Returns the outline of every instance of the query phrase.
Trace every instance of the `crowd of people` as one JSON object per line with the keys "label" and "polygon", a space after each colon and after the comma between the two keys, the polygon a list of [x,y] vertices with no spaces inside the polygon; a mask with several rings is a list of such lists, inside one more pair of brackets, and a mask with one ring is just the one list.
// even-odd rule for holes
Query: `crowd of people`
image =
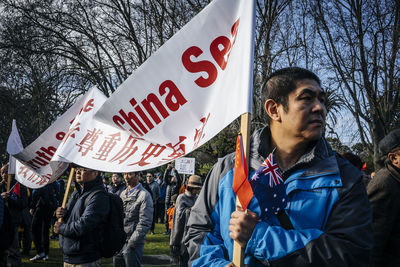
{"label": "crowd of people", "polygon": [[[140,266],[147,233],[153,235],[156,223],[166,224],[164,234],[170,237],[170,255],[179,266],[233,266],[233,241],[237,242],[244,250],[244,264],[251,266],[400,266],[400,129],[392,131],[378,143],[384,166],[371,176],[364,172],[362,159],[353,153],[337,154],[324,138],[326,112],[325,95],[318,76],[306,69],[291,67],[276,71],[268,77],[263,89],[263,94],[268,125],[254,132],[250,143],[248,187],[253,192],[246,211],[237,203],[233,185],[234,170],[237,165],[234,153],[227,155],[216,163],[204,180],[195,174],[184,180],[171,163],[167,165],[163,174],[147,172],[113,173],[110,184],[104,173],[75,165],[75,188],[66,206],[60,206],[65,190],[61,180],[32,191],[12,179],[7,183],[7,164],[1,168],[0,229],[2,236],[0,247],[0,266],[21,266],[21,252],[28,255],[33,237],[36,254],[30,261],[49,260],[49,235],[52,224],[54,239],[58,236],[65,266],[100,266],[102,257],[111,253],[114,266]],[[108,231],[116,231],[112,243],[105,237]]]}
{"label": "crowd of people", "polygon": [[[109,201],[109,193],[117,196],[121,202],[121,214],[123,219],[124,243],[113,256],[113,266],[140,266],[147,232],[154,236],[155,223],[165,224],[165,231],[162,235],[171,235],[171,251],[177,262],[187,262],[188,255],[183,246],[180,250],[184,235],[184,229],[180,227],[187,222],[188,212],[193,205],[201,185],[201,178],[195,174],[184,180],[171,163],[167,165],[164,174],[147,172],[144,177],[143,172],[119,173],[112,173],[110,184],[106,175],[98,171],[77,166],[73,166],[75,171],[75,187],[65,208],[61,207],[62,200],[64,195],[64,183],[62,179],[38,189],[32,190],[22,185],[12,178],[9,189],[7,189],[8,169],[8,164],[1,167],[1,190],[2,202],[0,206],[5,208],[4,203],[7,203],[7,209],[10,213],[13,234],[9,236],[12,244],[1,247],[1,266],[21,266],[21,257],[28,257],[31,249],[32,239],[37,253],[30,261],[47,261],[49,257],[49,238],[58,239],[63,256],[64,266],[100,266],[103,253],[99,246],[102,242],[103,237],[100,233],[106,230],[107,218],[111,211],[113,203]],[[174,223],[174,217],[178,218],[179,222]],[[3,222],[9,218],[1,216]],[[183,195],[177,199],[179,194]]]}

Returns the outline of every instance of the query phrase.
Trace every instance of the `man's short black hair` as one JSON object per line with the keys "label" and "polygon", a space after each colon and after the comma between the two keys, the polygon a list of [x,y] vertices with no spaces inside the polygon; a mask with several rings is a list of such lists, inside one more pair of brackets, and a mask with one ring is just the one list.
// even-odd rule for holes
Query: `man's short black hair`
{"label": "man's short black hair", "polygon": [[[282,105],[285,111],[289,110],[288,109],[288,95],[296,89],[296,82],[300,80],[309,79],[315,80],[320,87],[321,83],[317,75],[310,71],[306,69],[298,67],[287,67],[276,71],[269,75],[266,80],[263,87],[262,92],[265,101],[269,99],[273,100],[277,103]],[[267,116],[267,120],[269,121],[269,116]]]}

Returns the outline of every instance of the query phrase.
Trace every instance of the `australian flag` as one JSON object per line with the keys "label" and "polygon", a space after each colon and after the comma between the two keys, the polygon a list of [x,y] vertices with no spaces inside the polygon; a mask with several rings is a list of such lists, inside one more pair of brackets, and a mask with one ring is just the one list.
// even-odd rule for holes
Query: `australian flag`
{"label": "australian flag", "polygon": [[250,183],[254,193],[254,195],[257,199],[261,208],[261,219],[268,218],[273,214],[285,208],[286,204],[286,191],[284,182],[281,176],[281,173],[277,164],[274,162],[273,153],[270,153],[268,157],[264,161],[259,168],[250,179]]}

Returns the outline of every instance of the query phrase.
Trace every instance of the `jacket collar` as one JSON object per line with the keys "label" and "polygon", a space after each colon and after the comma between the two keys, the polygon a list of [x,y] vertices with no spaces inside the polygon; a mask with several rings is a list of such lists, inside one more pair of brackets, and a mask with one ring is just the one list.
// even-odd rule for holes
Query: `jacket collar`
{"label": "jacket collar", "polygon": [[115,186],[112,182],[111,186],[117,190],[118,190],[124,186],[124,184],[125,183],[121,182],[119,184]]}
{"label": "jacket collar", "polygon": [[185,189],[184,194],[189,197],[192,198],[196,197],[198,195],[193,195],[189,190]]}
{"label": "jacket collar", "polygon": [[[286,179],[294,172],[300,169],[308,168],[301,176],[304,177],[317,175],[321,173],[337,173],[339,170],[335,156],[335,154],[328,143],[322,136],[319,140],[312,144],[293,166],[283,172],[282,176]],[[256,131],[253,135],[251,140],[250,167],[255,170],[257,170],[261,164],[273,149],[271,145],[271,135],[269,125]]]}
{"label": "jacket collar", "polygon": [[400,181],[400,169],[395,166],[389,161],[387,161],[386,164],[386,166],[389,171],[395,180],[396,179],[399,183]]}
{"label": "jacket collar", "polygon": [[[137,195],[140,191],[144,190],[144,189],[143,185],[139,182],[137,186],[136,187],[131,189],[131,187],[130,189],[128,185],[125,190],[121,193],[121,197],[123,194],[125,198],[130,198]],[[129,194],[130,190],[133,190],[134,189],[134,191],[131,191],[133,192]]]}
{"label": "jacket collar", "polygon": [[102,186],[102,181],[100,177],[97,177],[97,178],[89,182],[84,183],[83,190],[82,192],[82,188],[77,182],[75,187],[79,194],[80,195],[91,190],[94,187],[98,186]]}

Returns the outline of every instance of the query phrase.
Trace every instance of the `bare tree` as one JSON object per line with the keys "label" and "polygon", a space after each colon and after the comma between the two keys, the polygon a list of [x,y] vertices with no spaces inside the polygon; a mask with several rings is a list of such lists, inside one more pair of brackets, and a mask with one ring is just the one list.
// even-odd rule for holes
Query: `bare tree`
{"label": "bare tree", "polygon": [[143,0],[139,1],[127,0],[97,0],[93,1],[85,0],[53,1],[24,1],[2,0],[4,6],[8,9],[13,11],[14,15],[19,16],[42,30],[42,37],[52,41],[47,52],[63,57],[67,62],[69,68],[100,88],[107,96],[111,93],[139,66],[156,50],[208,3],[208,1],[162,0]]}
{"label": "bare tree", "polygon": [[374,154],[374,161],[377,168],[379,156],[377,144],[394,126],[394,122],[398,121],[400,112],[399,97],[400,93],[399,84],[400,59],[399,53],[400,15],[400,1],[381,1],[341,0],[339,1],[316,1],[313,5],[311,11],[320,40],[320,51],[324,51],[320,55],[320,66],[334,73],[333,79],[342,98],[347,108],[354,117],[362,144],[368,148],[370,152]]}
{"label": "bare tree", "polygon": [[47,43],[37,37],[40,33],[28,23],[11,15],[12,19],[6,14],[2,14],[1,18],[4,23],[1,24],[0,39],[0,97],[1,101],[0,110],[2,125],[0,132],[0,148],[3,152],[0,156],[0,160],[6,161],[6,144],[11,128],[12,119],[16,119],[26,146],[38,137],[61,114],[71,105],[77,96],[76,88],[82,86],[79,78],[70,73],[68,69],[63,69],[63,64],[58,64],[64,60],[59,57],[45,53],[35,53],[31,51],[42,46],[44,51]]}

